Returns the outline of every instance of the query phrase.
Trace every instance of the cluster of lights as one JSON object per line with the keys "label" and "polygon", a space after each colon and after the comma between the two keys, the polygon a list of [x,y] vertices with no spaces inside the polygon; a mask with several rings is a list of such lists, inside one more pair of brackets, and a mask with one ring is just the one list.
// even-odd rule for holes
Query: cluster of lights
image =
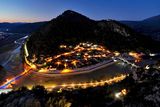
{"label": "cluster of lights", "polygon": [[115,93],[115,97],[119,99],[126,95],[127,94],[127,90],[125,89],[123,89],[119,92]]}
{"label": "cluster of lights", "polygon": [[119,56],[121,54],[117,51],[115,51],[114,54],[115,56]]}
{"label": "cluster of lights", "polygon": [[151,66],[147,65],[145,67],[146,70],[150,69],[150,67]]}
{"label": "cluster of lights", "polygon": [[108,80],[104,80],[92,82],[78,83],[65,84],[59,85],[55,85],[55,84],[51,86],[46,86],[45,88],[49,90],[49,89],[58,88],[63,88],[61,89],[65,88],[64,89],[70,88],[72,89],[81,88],[85,88],[83,89],[90,87],[103,86],[107,84],[109,85],[115,83],[116,83],[124,79],[124,77],[125,79],[127,75],[119,75],[121,76],[117,76],[112,78]]}
{"label": "cluster of lights", "polygon": [[[35,62],[37,58],[36,58],[34,54],[33,57],[34,55],[33,59],[28,60],[27,58],[29,55],[27,48],[26,43],[24,44],[25,56],[25,61],[29,66],[30,64],[31,68],[36,69],[38,68],[39,69],[38,72],[44,72],[58,70],[60,66],[61,69],[63,65],[63,67],[64,67],[62,71],[61,72],[61,73],[65,73],[65,72],[67,73],[72,71],[74,71],[69,69],[76,68],[77,68],[77,64],[82,64],[82,62],[78,59],[74,59],[74,56],[72,59],[71,57],[75,55],[80,55],[82,53],[85,55],[81,56],[82,58],[81,60],[87,61],[92,58],[96,59],[97,58],[106,58],[107,56],[107,54],[111,53],[109,52],[111,51],[107,50],[102,46],[93,44],[94,43],[81,43],[76,46],[72,48],[71,49],[71,45],[70,47],[71,51],[70,52],[66,52],[52,57],[48,57],[44,59],[45,61],[45,63],[43,64],[37,64],[33,63]],[[91,50],[97,50],[95,51],[100,52],[102,53],[90,55],[87,53],[93,51]],[[60,48],[67,48],[67,46],[65,45],[60,45]],[[62,58],[65,60],[63,60],[60,58],[64,56],[65,57],[67,58]],[[52,64],[46,66],[47,63]],[[37,66],[41,66],[42,67],[37,67]],[[50,65],[54,65],[53,67]],[[69,59],[67,59],[68,56]],[[43,66],[44,64],[44,68]]]}
{"label": "cluster of lights", "polygon": [[135,62],[140,62],[142,59],[142,54],[141,54],[134,52],[129,52],[129,55],[135,58]]}

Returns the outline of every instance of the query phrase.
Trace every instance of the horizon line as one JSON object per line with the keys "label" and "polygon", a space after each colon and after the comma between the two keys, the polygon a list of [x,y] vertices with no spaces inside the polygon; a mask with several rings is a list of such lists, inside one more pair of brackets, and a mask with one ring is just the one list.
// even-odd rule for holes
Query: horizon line
{"label": "horizon line", "polygon": [[[20,21],[8,21],[10,20],[6,21],[8,20],[2,21],[0,19],[0,23],[34,23],[43,22],[47,22],[55,18],[57,17],[55,17],[53,18],[52,18],[49,20],[41,20],[37,21],[39,20],[35,21],[28,20]],[[129,19],[121,19],[107,18],[105,19],[101,18],[103,19],[99,19],[97,20],[96,18],[97,22],[98,20],[106,20],[110,19],[118,21],[142,21],[149,18],[155,17],[160,15],[160,14],[152,16],[142,19],[135,20]],[[88,17],[91,19],[93,18]],[[96,19],[92,19],[94,20]],[[82,15],[83,15],[83,14],[82,13]],[[84,16],[85,16],[85,15],[84,14]]]}

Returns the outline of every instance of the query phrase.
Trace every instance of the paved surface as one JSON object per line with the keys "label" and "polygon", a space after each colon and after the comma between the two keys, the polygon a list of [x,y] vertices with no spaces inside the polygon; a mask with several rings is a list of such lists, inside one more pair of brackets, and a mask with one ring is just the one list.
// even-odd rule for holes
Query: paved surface
{"label": "paved surface", "polygon": [[120,61],[117,62],[109,66],[107,66],[104,68],[88,73],[76,75],[66,75],[54,77],[50,77],[41,75],[36,75],[36,74],[32,72],[27,75],[23,76],[23,78],[20,78],[16,83],[18,84],[14,86],[17,87],[19,87],[24,85],[28,86],[32,87],[30,86],[37,85],[52,85],[54,84],[59,85],[63,84],[80,83],[86,82],[97,81],[104,80],[112,78],[116,76],[118,76],[122,74],[127,74],[131,72],[130,68],[131,67],[127,65]]}

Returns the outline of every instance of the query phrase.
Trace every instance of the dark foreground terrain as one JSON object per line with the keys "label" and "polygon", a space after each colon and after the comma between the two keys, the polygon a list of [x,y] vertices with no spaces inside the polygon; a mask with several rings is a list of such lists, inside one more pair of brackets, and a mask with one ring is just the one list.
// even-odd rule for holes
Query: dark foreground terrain
{"label": "dark foreground terrain", "polygon": [[[29,90],[25,87],[23,87],[15,91],[10,92],[7,94],[1,94],[0,97],[0,107],[71,107],[121,107],[125,106],[126,107],[159,107],[160,103],[160,95],[159,91],[160,87],[160,80],[159,78],[160,74],[160,70],[154,69],[156,68],[151,68],[148,70],[144,70],[143,68],[139,68],[127,77],[122,81],[116,84],[111,85],[107,86],[108,85],[91,88],[83,89],[70,90],[72,89],[64,90],[56,90],[56,89],[50,92],[46,91],[46,89],[42,86],[36,86],[31,89],[33,90]],[[126,89],[127,90],[127,94],[125,96],[121,96],[118,98],[114,95],[118,92],[122,90],[122,89]]]}

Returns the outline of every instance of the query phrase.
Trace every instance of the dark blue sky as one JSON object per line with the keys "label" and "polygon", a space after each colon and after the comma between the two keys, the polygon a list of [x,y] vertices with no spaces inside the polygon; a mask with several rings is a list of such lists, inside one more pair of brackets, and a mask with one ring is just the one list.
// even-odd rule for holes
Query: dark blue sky
{"label": "dark blue sky", "polygon": [[104,19],[128,20],[141,20],[148,17],[158,15],[160,14],[160,0],[0,0],[0,22],[10,21],[11,22],[20,22],[25,21],[29,22],[38,21],[42,21],[49,20],[55,17],[60,14],[65,10],[66,10],[70,9],[81,13],[89,17],[97,20]]}

